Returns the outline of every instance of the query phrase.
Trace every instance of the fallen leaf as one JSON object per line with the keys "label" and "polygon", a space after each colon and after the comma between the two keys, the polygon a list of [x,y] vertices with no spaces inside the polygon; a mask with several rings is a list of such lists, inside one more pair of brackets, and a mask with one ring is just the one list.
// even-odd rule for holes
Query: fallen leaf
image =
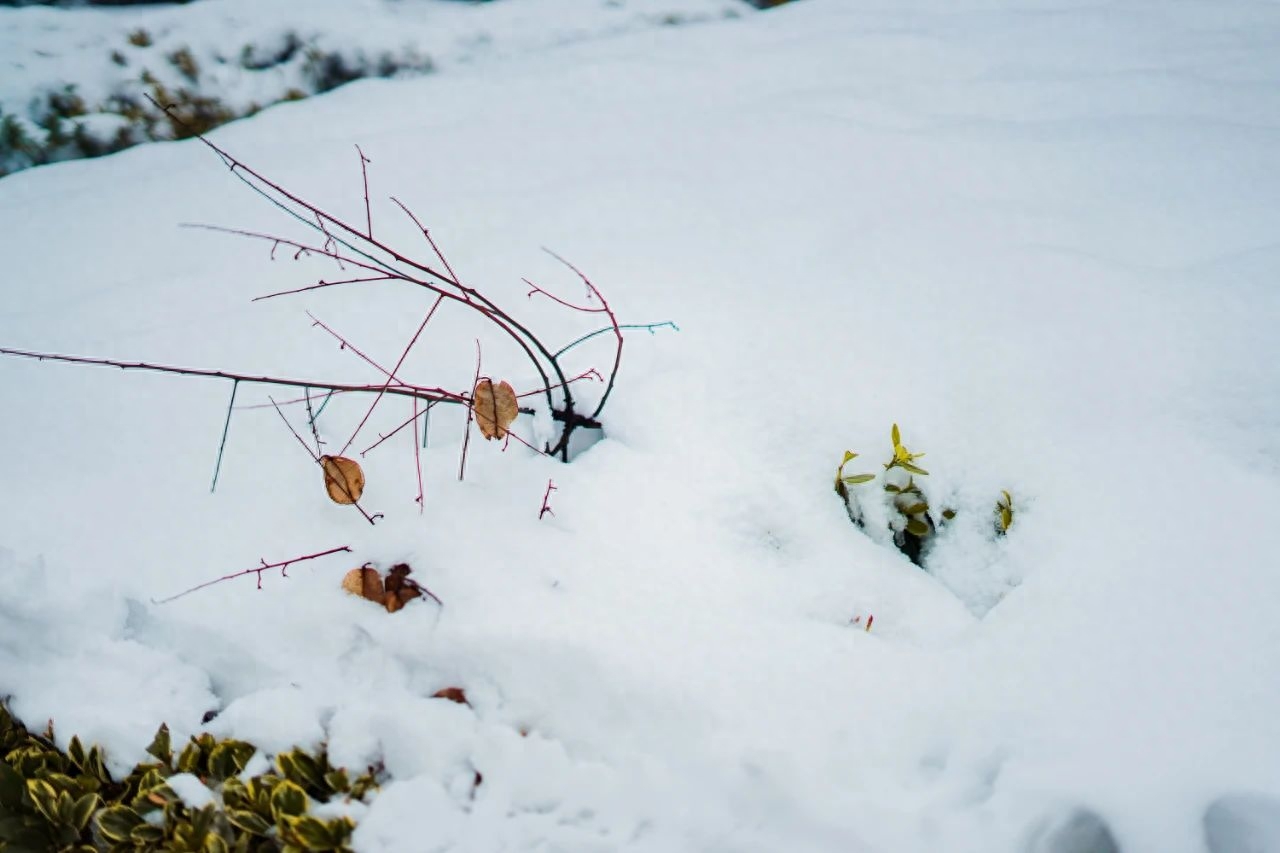
{"label": "fallen leaf", "polygon": [[410,567],[404,563],[400,563],[391,567],[386,580],[385,589],[389,592],[399,593],[404,588],[411,582],[407,581],[407,577],[412,571]]}
{"label": "fallen leaf", "polygon": [[495,438],[501,439],[506,436],[510,424],[518,417],[519,411],[518,403],[514,390],[505,380],[495,386],[490,379],[484,378],[477,383],[473,392],[472,410],[478,427],[487,440]]}
{"label": "fallen leaf", "polygon": [[383,604],[388,613],[394,613],[403,608],[404,603],[395,592],[385,592],[383,600]]}
{"label": "fallen leaf", "polygon": [[458,687],[446,687],[434,693],[432,698],[442,698],[460,704],[469,705],[466,695],[463,689]]}
{"label": "fallen leaf", "polygon": [[354,504],[361,498],[365,484],[364,474],[359,464],[350,459],[325,455],[320,457],[319,461],[324,471],[326,491],[333,501],[340,504]]}
{"label": "fallen leaf", "polygon": [[384,595],[384,588],[382,579],[377,570],[368,565],[350,571],[343,577],[342,586],[348,593],[360,596],[371,601],[382,603]]}

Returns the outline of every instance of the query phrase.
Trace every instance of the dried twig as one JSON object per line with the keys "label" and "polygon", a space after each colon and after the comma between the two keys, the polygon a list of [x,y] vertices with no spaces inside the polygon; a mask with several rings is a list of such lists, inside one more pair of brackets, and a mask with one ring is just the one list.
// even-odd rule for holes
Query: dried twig
{"label": "dried twig", "polygon": [[232,573],[198,585],[172,596],[159,600],[152,599],[154,604],[165,604],[183,597],[189,594],[216,584],[251,574],[257,574],[257,588],[261,589],[261,574],[268,570],[277,568],[281,569],[282,577],[287,577],[287,566],[340,552],[352,552],[350,546],[341,546],[328,550],[275,563],[267,564],[264,559],[261,566]]}
{"label": "dried twig", "polygon": [[145,362],[131,362],[7,348],[0,348],[0,355],[5,355],[36,360],[118,368],[124,370],[137,370],[251,383],[344,392],[382,393],[417,398],[422,400],[455,404],[467,404],[467,398],[443,390],[409,385],[388,386],[331,383],[323,381],[252,375],[225,371],[165,365]]}
{"label": "dried twig", "polygon": [[551,492],[558,489],[549,478],[546,490],[544,494],[541,507],[538,517],[540,521],[546,514],[555,515],[549,504],[549,499]]}
{"label": "dried twig", "polygon": [[[464,438],[461,453],[458,479],[463,482],[465,471],[465,467],[470,435],[470,427],[474,413],[473,406],[469,404],[464,432]],[[479,382],[481,366],[481,348],[480,341],[476,338],[476,362],[475,375],[472,386],[472,395]]]}

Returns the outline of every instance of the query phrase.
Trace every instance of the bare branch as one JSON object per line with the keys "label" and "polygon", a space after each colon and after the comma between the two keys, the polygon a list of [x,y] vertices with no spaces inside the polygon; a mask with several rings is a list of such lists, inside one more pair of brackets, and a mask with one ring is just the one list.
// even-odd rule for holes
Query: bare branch
{"label": "bare branch", "polygon": [[158,605],[168,603],[197,591],[222,582],[251,574],[257,574],[257,588],[261,589],[261,576],[263,572],[277,568],[281,569],[282,577],[287,577],[286,569],[291,565],[341,552],[352,552],[350,546],[341,546],[328,550],[275,563],[268,564],[263,560],[261,566],[232,573],[198,585],[177,594],[161,600],[151,600]]}
{"label": "bare branch", "polygon": [[47,361],[118,368],[124,370],[137,370],[251,383],[342,392],[383,393],[453,404],[464,404],[468,401],[462,396],[436,389],[407,385],[398,386],[343,384],[320,381],[253,375],[224,371],[174,366],[143,362],[130,362],[6,348],[0,348],[0,355]]}

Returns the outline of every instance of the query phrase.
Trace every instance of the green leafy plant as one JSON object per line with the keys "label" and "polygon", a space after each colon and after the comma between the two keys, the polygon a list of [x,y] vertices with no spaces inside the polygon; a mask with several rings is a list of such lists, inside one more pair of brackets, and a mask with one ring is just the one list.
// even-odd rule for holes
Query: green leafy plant
{"label": "green leafy plant", "polygon": [[[892,456],[883,466],[883,493],[887,496],[891,510],[889,522],[895,545],[917,565],[922,565],[924,545],[937,528],[928,500],[915,478],[927,476],[929,472],[916,463],[925,453],[912,453],[902,442],[900,427],[895,423],[891,430]],[[850,517],[857,525],[865,527],[865,516],[859,498],[848,487],[869,483],[877,479],[877,474],[844,475],[845,466],[859,454],[847,450],[836,474],[836,491],[844,500]],[[941,517],[947,521],[956,514],[950,510],[944,510]]]}
{"label": "green leafy plant", "polygon": [[[918,462],[926,454],[912,452],[903,444],[900,427],[895,422],[891,429],[892,456],[884,464],[882,492],[889,506],[888,523],[895,545],[914,563],[923,567],[926,547],[939,528],[956,517],[956,510],[944,507],[936,516],[918,478],[930,475]],[[867,527],[863,501],[871,498],[849,489],[877,480],[877,474],[845,474],[845,468],[859,454],[847,450],[836,472],[835,490],[844,500],[850,519],[860,527]],[[1002,491],[995,508],[995,528],[998,535],[1005,535],[1013,523],[1014,511],[1012,499],[1008,491]]]}
{"label": "green leafy plant", "polygon": [[[100,851],[142,853],[153,851],[184,851],[188,853],[260,853],[264,851],[348,851],[355,824],[347,817],[321,818],[312,813],[314,803],[363,799],[377,789],[380,769],[370,768],[353,780],[345,769],[331,766],[324,751],[313,754],[300,749],[277,755],[272,769],[246,778],[244,772],[257,748],[246,742],[200,734],[174,753],[168,728],[162,725],[146,751],[156,760],[139,764],[122,780],[116,781],[106,767],[100,747],[86,749],[75,736],[64,752],[55,745],[51,728],[42,735],[32,734],[0,705],[0,853],[35,851]],[[193,774],[215,794],[213,802],[200,808],[188,807],[166,781],[177,773]]]}
{"label": "green leafy plant", "polygon": [[860,454],[846,450],[842,461],[838,467],[835,477],[835,491],[848,502],[849,497],[847,486],[857,485],[875,480],[876,475],[867,473],[850,475],[844,473],[845,466]]}
{"label": "green leafy plant", "polygon": [[995,526],[997,534],[1002,536],[1007,534],[1013,523],[1015,513],[1012,498],[1008,490],[1002,490],[1000,499],[998,499],[995,508]]}

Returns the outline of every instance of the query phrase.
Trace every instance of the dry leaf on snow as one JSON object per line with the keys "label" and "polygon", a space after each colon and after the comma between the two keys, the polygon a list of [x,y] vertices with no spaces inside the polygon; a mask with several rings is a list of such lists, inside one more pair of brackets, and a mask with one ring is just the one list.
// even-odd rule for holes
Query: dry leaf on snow
{"label": "dry leaf on snow", "polygon": [[459,704],[470,705],[464,690],[456,686],[443,688],[432,695],[432,698],[442,698]]}
{"label": "dry leaf on snow", "polygon": [[477,383],[473,392],[473,401],[472,408],[477,425],[486,439],[505,438],[510,424],[517,418],[519,411],[517,397],[511,385],[504,380],[496,385],[487,377]]}
{"label": "dry leaf on snow", "polygon": [[354,504],[361,498],[365,484],[364,474],[359,464],[349,458],[325,455],[320,457],[319,461],[324,471],[326,489],[330,498],[335,502],[341,504]]}
{"label": "dry leaf on snow", "polygon": [[382,579],[378,571],[369,565],[349,571],[343,578],[342,585],[347,592],[381,604],[384,596],[384,588]]}
{"label": "dry leaf on snow", "polygon": [[436,597],[407,576],[413,571],[407,564],[401,563],[393,566],[384,579],[380,572],[370,565],[351,570],[343,577],[342,586],[348,592],[379,604],[390,613],[398,612],[406,603],[425,594],[440,602]]}

